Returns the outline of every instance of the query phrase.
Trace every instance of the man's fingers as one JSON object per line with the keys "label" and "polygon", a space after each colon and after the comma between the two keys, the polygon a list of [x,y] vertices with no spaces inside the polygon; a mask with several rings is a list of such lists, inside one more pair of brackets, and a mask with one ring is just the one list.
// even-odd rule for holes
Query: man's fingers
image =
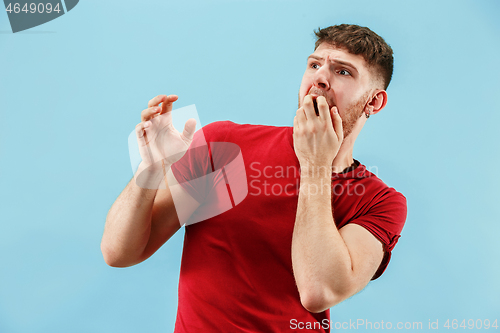
{"label": "man's fingers", "polygon": [[294,128],[299,129],[299,123],[297,117],[298,116],[295,116],[293,121],[294,127]]}
{"label": "man's fingers", "polygon": [[[141,116],[141,121],[147,121],[159,115],[172,111],[172,104],[178,99],[178,95],[168,95],[170,96],[163,95],[159,95],[152,99],[148,103],[148,108],[142,111]],[[160,105],[158,104],[163,103]]]}
{"label": "man's fingers", "polygon": [[168,96],[165,95],[159,95],[155,97],[148,102],[148,108],[152,107],[157,106]]}
{"label": "man's fingers", "polygon": [[147,121],[153,118],[159,114],[161,110],[161,107],[157,106],[153,107],[151,107],[142,111],[141,114],[141,121]]}
{"label": "man's fingers", "polygon": [[318,97],[317,97],[316,101],[319,113],[319,120],[332,122],[331,121],[330,113],[329,111],[329,107],[325,97],[321,96],[320,96]]}
{"label": "man's fingers", "polygon": [[151,126],[151,122],[149,121],[145,121],[147,122],[142,122],[136,125],[135,129],[136,131],[137,138],[140,140],[144,140],[146,129]]}
{"label": "man's fingers", "polygon": [[176,95],[159,95],[151,99],[148,103],[148,108],[159,106],[161,102],[162,104],[161,106],[162,108],[161,114],[172,110],[172,103],[176,101],[179,97]]}
{"label": "man's fingers", "polygon": [[164,114],[164,113],[172,111],[172,106],[174,101],[175,102],[178,98],[178,96],[176,95],[170,95],[166,97],[161,106],[162,108],[160,114]]}
{"label": "man's fingers", "polygon": [[196,126],[196,120],[193,118],[191,118],[186,121],[182,135],[189,141],[191,141],[193,138],[195,132]]}
{"label": "man's fingers", "polygon": [[304,109],[303,107],[302,107],[298,109],[296,113],[297,123],[298,121],[299,125],[305,125],[305,123],[307,120]]}
{"label": "man's fingers", "polygon": [[331,112],[333,120],[334,129],[336,133],[339,140],[342,141],[343,139],[343,131],[342,120],[338,112],[338,110],[336,106],[332,107]]}
{"label": "man's fingers", "polygon": [[304,97],[303,108],[305,112],[305,115],[308,121],[317,121],[317,117],[314,109],[314,105],[312,96],[308,95],[307,95]]}

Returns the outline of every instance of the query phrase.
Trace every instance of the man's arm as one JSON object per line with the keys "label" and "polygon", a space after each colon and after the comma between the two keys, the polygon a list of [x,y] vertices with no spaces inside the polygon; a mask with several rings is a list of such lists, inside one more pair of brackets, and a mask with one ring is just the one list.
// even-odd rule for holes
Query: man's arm
{"label": "man's arm", "polygon": [[104,259],[107,264],[114,267],[128,267],[141,262],[148,258],[166,242],[180,227],[179,223],[169,188],[156,190],[140,188],[133,178],[114,203],[107,216],[101,247]]}
{"label": "man's arm", "polygon": [[[333,219],[331,199],[330,177],[311,177],[301,178],[297,213],[292,241],[292,257],[293,269],[302,304],[309,312],[321,312],[337,304],[362,290],[372,278],[381,263],[384,252],[382,243],[366,229],[356,224],[349,224],[338,230]],[[318,190],[323,184],[323,191]]]}
{"label": "man's arm", "polygon": [[333,161],[336,156],[343,141],[342,120],[335,106],[330,109],[324,97],[320,95],[317,99],[318,116],[315,112],[312,97],[308,95],[304,99],[303,107],[298,109],[294,122],[294,148],[301,167],[301,176],[296,219],[292,239],[292,266],[301,301],[304,307],[311,312],[322,312],[363,289],[374,275],[382,260],[383,254],[382,243],[361,226],[347,225],[339,233],[333,219],[331,191],[331,175],[315,171],[320,170],[330,170]]}
{"label": "man's arm", "polygon": [[[152,255],[181,228],[179,220],[177,209],[181,209],[180,215],[189,217],[199,205],[181,186],[174,186],[177,182],[170,169],[167,173],[167,179],[162,179],[166,185],[166,189],[145,189],[137,186],[133,178],[114,203],[108,214],[101,244],[101,248],[106,264],[115,267],[128,267],[144,261]],[[173,198],[184,204],[176,209]]]}
{"label": "man's arm", "polygon": [[[142,161],[134,177],[117,199],[109,211],[101,244],[101,249],[106,263],[111,266],[120,267],[132,266],[147,259],[163,245],[180,227],[179,220],[173,198],[182,203],[180,215],[189,217],[199,204],[193,199],[179,186],[175,186],[170,189],[168,184],[178,185],[169,167],[178,160],[188,148],[192,140],[195,128],[195,120],[187,120],[183,133],[179,133],[173,126],[171,117],[172,103],[178,99],[176,95],[160,95],[149,101],[148,106],[141,114],[141,123],[136,126],[136,133]],[[164,181],[166,189],[158,189]],[[161,160],[162,166],[158,165]]]}

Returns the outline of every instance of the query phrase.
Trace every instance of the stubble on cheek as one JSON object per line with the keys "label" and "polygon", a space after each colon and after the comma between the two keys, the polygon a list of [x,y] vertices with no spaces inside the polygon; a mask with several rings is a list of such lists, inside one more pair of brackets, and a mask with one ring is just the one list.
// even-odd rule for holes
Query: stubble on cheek
{"label": "stubble on cheek", "polygon": [[358,101],[356,101],[353,105],[346,109],[342,117],[342,122],[344,137],[344,139],[351,133],[357,120],[363,115],[365,103],[368,96],[368,94],[364,94]]}

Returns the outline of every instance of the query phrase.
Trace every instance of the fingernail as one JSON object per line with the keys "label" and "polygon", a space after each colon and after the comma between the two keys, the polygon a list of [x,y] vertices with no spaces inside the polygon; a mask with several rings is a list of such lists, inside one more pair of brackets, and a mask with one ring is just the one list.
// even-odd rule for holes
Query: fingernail
{"label": "fingernail", "polygon": [[332,110],[334,114],[338,114],[338,111],[336,107],[333,107]]}

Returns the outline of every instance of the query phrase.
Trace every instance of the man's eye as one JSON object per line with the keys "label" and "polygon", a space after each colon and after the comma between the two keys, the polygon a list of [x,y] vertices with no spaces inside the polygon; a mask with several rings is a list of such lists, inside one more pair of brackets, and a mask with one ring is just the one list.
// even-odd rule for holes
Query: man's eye
{"label": "man's eye", "polygon": [[311,64],[311,68],[318,69],[321,67],[316,63],[312,63],[314,64]]}
{"label": "man's eye", "polygon": [[350,73],[350,72],[344,69],[343,69],[339,71],[339,74],[346,76],[352,75]]}

